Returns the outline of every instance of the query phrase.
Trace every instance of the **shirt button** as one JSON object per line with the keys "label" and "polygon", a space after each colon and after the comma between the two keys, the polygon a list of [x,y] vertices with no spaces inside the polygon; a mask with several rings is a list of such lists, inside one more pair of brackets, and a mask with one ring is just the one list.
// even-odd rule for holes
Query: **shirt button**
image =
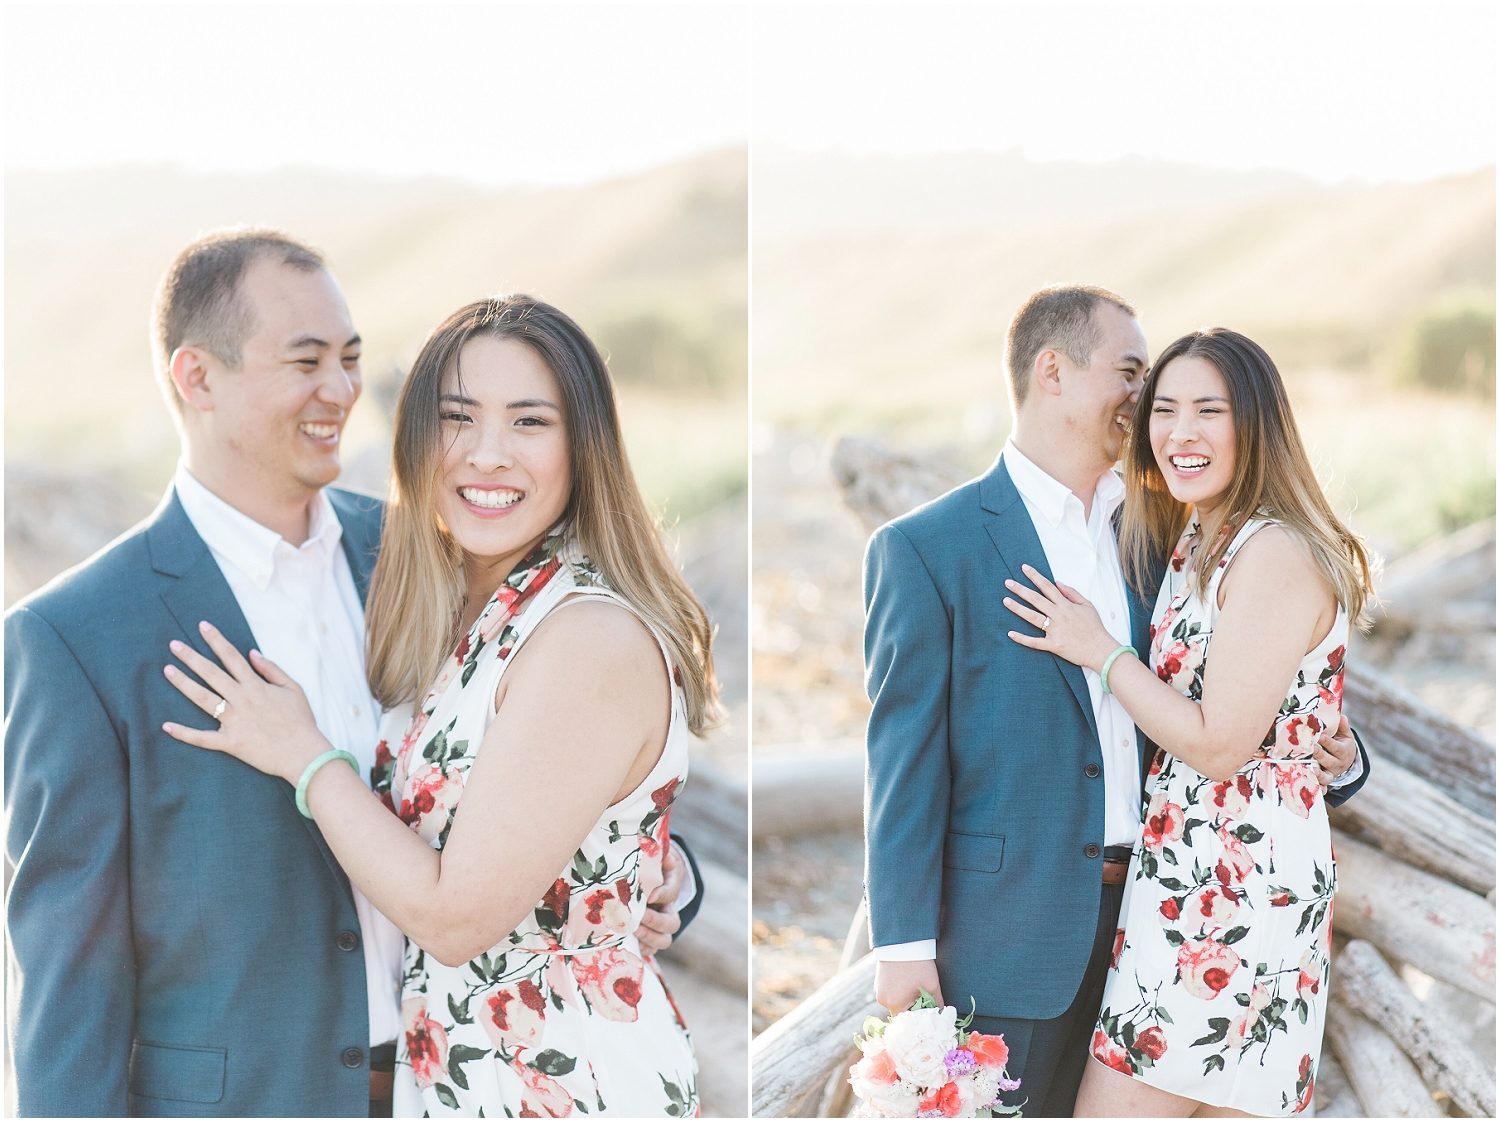
{"label": "shirt button", "polygon": [[358,947],[359,943],[358,937],[353,931],[345,930],[338,933],[335,943],[338,949],[345,952],[352,952]]}
{"label": "shirt button", "polygon": [[343,1051],[341,1055],[341,1061],[346,1068],[355,1069],[359,1068],[363,1065],[364,1054],[362,1049],[352,1047]]}
{"label": "shirt button", "polygon": [[1115,619],[1115,614],[1112,610],[1109,614],[1109,618],[1112,620]]}
{"label": "shirt button", "polygon": [[1130,742],[1128,738],[1122,740],[1122,747],[1130,748]]}
{"label": "shirt button", "polygon": [[321,622],[318,624],[319,632],[326,635],[328,629],[326,623]]}
{"label": "shirt button", "polygon": [[350,710],[352,715],[356,717],[360,715],[360,707],[351,704]]}
{"label": "shirt button", "polygon": [[1084,769],[1085,775],[1089,778],[1096,778],[1100,775],[1101,771],[1100,767],[1096,764],[1090,763]]}
{"label": "shirt button", "polygon": [[1086,857],[1091,859],[1099,857],[1101,850],[1097,844],[1090,843],[1084,847],[1083,853]]}

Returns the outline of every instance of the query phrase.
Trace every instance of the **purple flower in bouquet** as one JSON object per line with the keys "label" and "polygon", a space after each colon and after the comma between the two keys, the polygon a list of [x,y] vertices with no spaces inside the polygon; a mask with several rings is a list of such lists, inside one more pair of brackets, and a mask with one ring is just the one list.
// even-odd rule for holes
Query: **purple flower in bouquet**
{"label": "purple flower in bouquet", "polygon": [[944,1061],[946,1072],[950,1080],[959,1078],[973,1072],[977,1066],[974,1053],[966,1048],[954,1048],[947,1052]]}

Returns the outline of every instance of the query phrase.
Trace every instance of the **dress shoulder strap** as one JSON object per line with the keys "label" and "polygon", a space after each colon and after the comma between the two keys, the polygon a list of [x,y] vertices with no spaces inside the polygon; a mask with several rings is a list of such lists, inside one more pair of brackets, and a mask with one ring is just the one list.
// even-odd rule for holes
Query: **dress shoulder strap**
{"label": "dress shoulder strap", "polygon": [[1274,519],[1259,515],[1247,521],[1236,534],[1215,569],[1210,581],[1210,599],[1217,605],[1217,590],[1222,578],[1238,552],[1255,534],[1265,527],[1277,523]]}

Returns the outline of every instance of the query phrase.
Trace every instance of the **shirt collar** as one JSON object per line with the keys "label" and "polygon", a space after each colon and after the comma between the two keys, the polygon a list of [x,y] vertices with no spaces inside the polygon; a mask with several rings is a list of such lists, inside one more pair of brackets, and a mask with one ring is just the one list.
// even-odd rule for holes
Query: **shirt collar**
{"label": "shirt collar", "polygon": [[274,574],[277,553],[328,560],[342,537],[342,526],[326,494],[320,490],[310,505],[309,537],[300,549],[292,546],[279,534],[257,522],[213,493],[194,477],[180,460],[174,476],[174,485],[185,512],[204,541],[218,557],[235,565],[263,592]]}
{"label": "shirt collar", "polygon": [[[1006,468],[1023,499],[1029,504],[1054,528],[1062,522],[1069,499],[1080,502],[1068,487],[1047,473],[1022,453],[1011,441],[1007,440],[1002,453]],[[1096,485],[1091,514],[1097,513],[1108,520],[1123,500],[1125,493],[1124,482],[1114,470],[1104,473]]]}

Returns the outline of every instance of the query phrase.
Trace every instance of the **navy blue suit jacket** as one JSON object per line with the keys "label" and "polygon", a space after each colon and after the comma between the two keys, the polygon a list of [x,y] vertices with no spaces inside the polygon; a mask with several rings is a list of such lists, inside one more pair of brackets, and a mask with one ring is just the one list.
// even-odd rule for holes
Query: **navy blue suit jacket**
{"label": "navy blue suit jacket", "polygon": [[[971,996],[981,1015],[1045,1020],[1062,1014],[1075,998],[1091,953],[1100,902],[1105,818],[1103,763],[1087,682],[1078,666],[1011,641],[1006,632],[1040,633],[1004,607],[1005,579],[1024,580],[1024,563],[1052,577],[1039,537],[1002,460],[986,474],[876,530],[867,549],[864,572],[866,685],[873,705],[867,732],[866,887],[873,946],[937,939],[939,977],[945,999],[966,1009]],[[1131,634],[1136,650],[1146,653],[1152,604],[1131,593]],[[1138,734],[1142,777],[1154,746]]]}
{"label": "navy blue suit jacket", "polygon": [[[7,855],[15,867],[6,918],[20,985],[11,994],[10,1027],[20,1114],[109,1116],[368,1115],[368,998],[362,950],[340,950],[339,934],[360,932],[350,887],[315,823],[298,814],[290,785],[230,757],[181,744],[160,730],[165,720],[201,727],[204,717],[161,674],[171,639],[185,641],[212,658],[196,624],[210,619],[241,652],[256,644],[221,570],[171,490],[155,514],[138,529],[16,606],[5,617]],[[355,584],[363,597],[379,543],[380,502],[330,488]]]}

